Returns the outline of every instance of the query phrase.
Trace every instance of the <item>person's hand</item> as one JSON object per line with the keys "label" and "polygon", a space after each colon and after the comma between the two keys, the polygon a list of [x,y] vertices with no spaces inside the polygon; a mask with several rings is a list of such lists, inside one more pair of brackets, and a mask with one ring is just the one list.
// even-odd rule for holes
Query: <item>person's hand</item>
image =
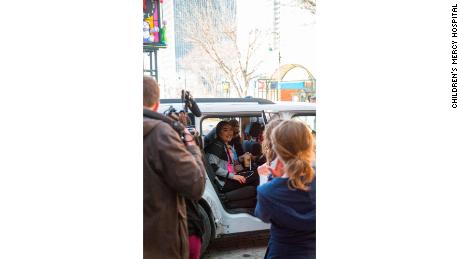
{"label": "person's hand", "polygon": [[267,164],[269,163],[266,163],[262,165],[257,168],[258,174],[263,176],[267,175],[271,172],[270,169],[271,169],[269,165]]}
{"label": "person's hand", "polygon": [[244,184],[246,182],[246,178],[240,175],[234,175],[233,180],[235,180],[239,182],[240,184]]}
{"label": "person's hand", "polygon": [[244,170],[243,166],[240,164],[238,164],[234,166],[234,170],[237,172],[240,172]]}
{"label": "person's hand", "polygon": [[196,146],[196,144],[193,137],[190,132],[186,127],[184,130],[185,135],[184,133],[184,135],[186,143],[186,145],[191,146]]}

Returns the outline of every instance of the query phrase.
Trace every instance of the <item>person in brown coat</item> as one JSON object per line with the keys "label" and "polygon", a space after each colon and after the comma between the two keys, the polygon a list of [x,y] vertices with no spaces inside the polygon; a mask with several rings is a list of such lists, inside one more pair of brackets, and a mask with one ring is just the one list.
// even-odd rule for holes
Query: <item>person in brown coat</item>
{"label": "person in brown coat", "polygon": [[[205,183],[205,168],[202,161],[201,151],[194,141],[190,133],[185,128],[184,142],[168,123],[160,120],[151,119],[144,117],[143,169],[144,173],[144,236],[143,240],[144,250],[144,259],[159,258],[172,258],[185,259],[189,257],[186,209],[184,197],[193,200],[199,200],[203,194]],[[155,80],[149,77],[144,77],[144,113],[156,113],[159,105],[159,88]]]}

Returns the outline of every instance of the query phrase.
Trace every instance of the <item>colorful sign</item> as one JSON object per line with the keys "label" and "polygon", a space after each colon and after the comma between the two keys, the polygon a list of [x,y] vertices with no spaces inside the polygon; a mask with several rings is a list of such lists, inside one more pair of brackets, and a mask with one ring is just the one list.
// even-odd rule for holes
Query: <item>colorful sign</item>
{"label": "colorful sign", "polygon": [[297,82],[280,82],[280,89],[303,89],[304,87],[304,81],[301,81]]}
{"label": "colorful sign", "polygon": [[[144,0],[144,43],[159,43],[160,41],[160,35],[159,35],[161,24],[160,26],[159,15],[160,4],[159,0]],[[147,31],[147,24],[148,26],[148,34]]]}

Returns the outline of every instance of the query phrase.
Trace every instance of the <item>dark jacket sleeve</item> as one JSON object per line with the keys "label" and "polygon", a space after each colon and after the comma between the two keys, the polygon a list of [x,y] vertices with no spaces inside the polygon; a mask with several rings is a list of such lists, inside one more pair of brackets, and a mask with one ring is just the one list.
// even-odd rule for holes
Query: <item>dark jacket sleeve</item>
{"label": "dark jacket sleeve", "polygon": [[202,156],[198,146],[185,146],[175,131],[168,125],[163,123],[157,127],[159,127],[152,139],[152,145],[157,145],[156,149],[158,153],[156,157],[159,157],[159,170],[163,175],[163,177],[168,185],[183,196],[193,200],[199,200],[203,193],[205,185],[205,168],[202,161]]}

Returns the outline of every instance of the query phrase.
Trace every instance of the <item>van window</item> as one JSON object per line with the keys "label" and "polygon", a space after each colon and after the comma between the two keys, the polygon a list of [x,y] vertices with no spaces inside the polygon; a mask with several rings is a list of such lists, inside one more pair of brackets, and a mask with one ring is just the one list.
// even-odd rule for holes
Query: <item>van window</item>
{"label": "van window", "polygon": [[279,113],[277,112],[265,112],[265,114],[268,122],[269,121],[279,119],[281,118]]}
{"label": "van window", "polygon": [[316,116],[314,115],[294,115],[293,119],[299,121],[303,123],[312,130],[316,131]]}
{"label": "van window", "polygon": [[253,115],[244,115],[242,116],[236,116],[208,117],[204,118],[201,122],[201,134],[205,140],[214,137],[212,136],[207,136],[210,132],[215,130],[215,128],[219,122],[223,120],[227,120],[236,119],[239,123],[239,133],[242,140],[250,139],[250,137],[259,140],[261,134],[257,134],[257,130],[251,130],[251,126],[256,124],[260,125],[260,128],[263,132],[264,125],[264,121],[261,115],[257,116]]}
{"label": "van window", "polygon": [[206,119],[202,121],[202,135],[205,136],[214,128],[215,128],[218,123],[224,119],[222,118],[206,118]]}

